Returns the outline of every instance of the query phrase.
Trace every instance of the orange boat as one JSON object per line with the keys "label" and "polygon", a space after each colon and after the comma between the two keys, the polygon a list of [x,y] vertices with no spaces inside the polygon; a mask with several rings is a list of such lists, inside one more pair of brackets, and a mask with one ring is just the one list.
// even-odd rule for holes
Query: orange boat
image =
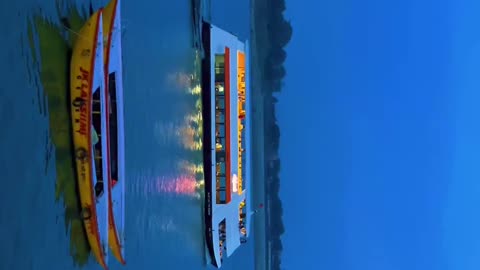
{"label": "orange boat", "polygon": [[78,37],[73,47],[71,63],[71,84],[70,88],[71,104],[71,111],[77,180],[82,210],[82,217],[91,250],[99,264],[107,270],[108,256],[108,222],[109,202],[108,175],[107,171],[108,161],[105,157],[107,153],[107,131],[106,118],[107,114],[106,105],[103,44],[102,10],[98,10],[90,17],[79,32]]}

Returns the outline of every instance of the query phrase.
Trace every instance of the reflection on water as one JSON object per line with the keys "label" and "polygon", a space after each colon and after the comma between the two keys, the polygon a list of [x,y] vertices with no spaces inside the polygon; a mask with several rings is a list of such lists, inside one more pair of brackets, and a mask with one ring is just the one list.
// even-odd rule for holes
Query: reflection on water
{"label": "reflection on water", "polygon": [[189,152],[189,160],[183,159],[178,161],[176,168],[172,168],[177,174],[165,176],[143,176],[151,179],[142,181],[142,187],[137,187],[137,192],[141,192],[146,196],[162,193],[169,194],[184,195],[197,198],[201,198],[201,192],[204,183],[203,170],[203,162],[202,151],[203,147],[202,138],[202,120],[201,90],[199,78],[200,66],[199,54],[197,52],[194,70],[193,74],[178,72],[169,75],[169,82],[175,84],[175,88],[193,97],[195,106],[193,106],[183,119],[175,121],[159,121],[155,123],[154,132],[158,143],[162,145],[173,144],[179,145]]}
{"label": "reflection on water", "polygon": [[197,189],[198,185],[196,180],[193,175],[183,174],[185,175],[172,176],[168,176],[158,177],[153,181],[144,186],[144,195],[149,196],[153,194],[165,193],[178,195],[197,196]]}
{"label": "reflection on water", "polygon": [[197,165],[187,161],[179,162],[187,166],[178,166],[169,170],[174,173],[167,175],[161,175],[151,170],[146,170],[135,173],[135,177],[131,179],[129,196],[142,199],[141,203],[136,206],[138,213],[136,212],[134,226],[138,239],[146,239],[155,235],[155,241],[168,241],[173,237],[176,243],[171,243],[168,249],[161,250],[164,252],[171,250],[175,250],[173,247],[181,243],[181,251],[187,249],[198,257],[203,258],[204,254],[203,221],[201,209],[203,202],[203,180],[197,180],[196,175],[202,174],[203,170]]}
{"label": "reflection on water", "polygon": [[159,192],[179,194],[182,195],[189,195],[191,196],[196,194],[197,184],[195,178],[190,175],[180,175],[175,177],[166,177],[163,179],[157,179],[155,185],[155,190]]}
{"label": "reflection on water", "polygon": [[[188,12],[184,12],[183,18],[177,14],[164,20],[173,23],[176,27],[166,27],[167,23],[158,23],[160,30],[169,33],[174,29],[179,33],[168,52],[159,53],[156,58],[151,56],[152,52],[157,52],[158,44],[168,39],[154,39],[144,33],[151,31],[137,14],[143,14],[145,7],[125,1],[125,12],[138,18],[129,23],[124,45],[125,59],[131,69],[125,72],[127,142],[127,205],[126,246],[129,263],[124,269],[149,268],[159,265],[171,270],[179,258],[175,247],[182,248],[182,256],[189,256],[191,262],[185,269],[198,269],[204,254],[202,207],[203,186],[202,127],[200,88],[200,54],[182,46],[182,39],[191,35],[188,27],[184,27]],[[65,229],[44,225],[50,234],[48,240],[35,241],[36,236],[43,233],[26,226],[28,222],[18,223],[18,235],[34,236],[28,242],[22,238],[8,241],[16,244],[6,253],[7,262],[18,260],[20,253],[51,266],[70,265],[70,255],[77,265],[98,269],[95,263],[89,264],[89,247],[79,215],[79,205],[72,156],[70,113],[68,98],[70,48],[77,37],[74,33],[80,29],[86,17],[89,3],[81,1],[82,10],[70,5],[67,0],[61,8],[49,8],[48,17],[44,14],[28,17],[28,34],[20,40],[29,50],[22,51],[28,70],[27,78],[36,92],[36,98],[26,101],[34,106],[35,113],[49,118],[48,130],[41,132],[40,138],[45,172],[49,170],[49,178],[55,178],[55,199],[62,209],[55,210],[45,209],[37,215],[53,212],[59,224],[64,223]],[[33,241],[39,246],[58,243],[66,238],[70,239],[66,260],[62,260],[53,250],[33,248]],[[40,179],[26,168],[13,176],[3,175],[9,179]],[[7,116],[20,101],[1,102],[0,117]],[[132,36],[141,34],[147,41],[144,50],[137,50],[138,43]],[[45,198],[36,194],[23,201],[27,204],[38,201],[45,202]],[[186,10],[188,1],[170,4],[180,10]],[[29,212],[24,206],[25,218],[37,216],[36,211]],[[8,101],[9,96],[0,90],[0,99]],[[61,24],[61,18],[66,18],[68,29]],[[42,184],[47,189],[52,190],[52,183]],[[160,73],[159,79],[152,75],[154,71]],[[51,234],[59,234],[58,239],[52,239]],[[172,47],[180,47],[178,51],[172,52]],[[147,62],[149,67],[137,68]],[[10,137],[0,133],[1,139]],[[7,195],[4,201],[13,201]],[[149,51],[148,61],[144,59]],[[157,149],[150,141],[157,144]],[[22,130],[15,126],[17,132]]]}
{"label": "reflection on water", "polygon": [[[176,256],[180,255],[174,250],[182,250],[182,257],[186,254],[194,255],[193,261],[199,260],[203,262],[205,254],[203,232],[203,191],[204,177],[203,172],[201,99],[200,78],[200,54],[196,52],[192,72],[179,71],[169,72],[166,79],[167,90],[170,95],[181,95],[183,101],[176,104],[177,108],[184,103],[189,105],[182,107],[181,114],[172,113],[172,117],[166,117],[160,116],[154,123],[153,127],[154,141],[159,147],[159,155],[165,157],[158,161],[163,163],[155,169],[148,169],[132,172],[133,176],[129,185],[130,196],[136,198],[142,198],[142,205],[135,205],[139,212],[135,219],[135,227],[142,237],[148,237],[143,233],[147,232],[156,236],[155,241],[162,242],[174,238],[175,242],[168,242],[168,248],[161,251],[170,255],[170,249]],[[199,269],[201,265],[197,265],[190,269]]]}
{"label": "reflection on water", "polygon": [[192,97],[195,105],[191,108],[191,112],[186,114],[183,120],[171,121],[160,121],[155,123],[154,134],[160,144],[172,143],[181,145],[186,149],[194,151],[201,151],[203,148],[202,138],[203,134],[202,125],[202,104],[201,100],[200,61],[200,54],[197,50],[194,66],[195,66],[193,74],[189,74],[184,72],[176,72],[169,74],[167,79],[169,83],[173,85],[172,89],[188,94]]}
{"label": "reflection on water", "polygon": [[168,74],[167,75],[167,81],[171,84],[176,86],[172,89],[188,89],[192,83],[193,77],[193,75],[178,71],[179,72],[172,72]]}
{"label": "reflection on water", "polygon": [[[196,164],[188,161],[182,160],[184,161],[179,161],[178,166],[184,171],[188,172],[188,173],[197,175],[198,174],[202,175],[203,173],[203,164],[201,163]],[[200,179],[197,178],[197,180],[202,180],[204,180],[200,178]]]}
{"label": "reflection on water", "polygon": [[[45,154],[45,168],[47,168],[54,148],[56,173],[55,198],[58,201],[63,201],[65,211],[64,218],[66,230],[70,232],[70,253],[77,264],[82,265],[88,261],[89,253],[89,246],[85,234],[82,221],[79,216],[80,210],[77,192],[72,155],[72,138],[68,97],[69,81],[69,74],[70,44],[75,38],[70,35],[71,33],[39,16],[34,16],[30,21],[28,32],[33,61],[32,65],[38,65],[38,68],[32,70],[40,70],[38,78],[41,83],[38,88],[39,94],[44,102],[39,102],[40,111],[48,111],[50,127],[50,134],[46,137],[48,141],[51,136],[53,144],[47,142]],[[78,31],[83,23],[84,19],[76,9],[71,8],[66,13],[69,22],[74,31]],[[40,94],[42,89],[45,94]]]}
{"label": "reflection on water", "polygon": [[159,144],[175,144],[183,146],[185,149],[192,150],[200,151],[203,145],[202,140],[202,130],[201,126],[202,118],[201,113],[196,113],[194,114],[187,115],[183,121],[160,121],[156,123],[154,129],[155,136]]}
{"label": "reflection on water", "polygon": [[186,116],[185,121],[185,126],[181,129],[181,133],[183,138],[183,146],[191,150],[203,150],[202,135],[202,121],[203,121],[201,112],[201,100],[195,104],[200,104],[196,106],[200,111],[190,115]]}
{"label": "reflection on water", "polygon": [[185,171],[184,172],[178,171],[177,173],[166,176],[157,176],[151,172],[140,173],[136,179],[134,186],[130,187],[132,191],[136,196],[140,196],[146,198],[152,198],[156,195],[162,196],[169,195],[176,195],[188,197],[199,197],[201,193],[200,189],[204,181],[196,179],[196,174]]}

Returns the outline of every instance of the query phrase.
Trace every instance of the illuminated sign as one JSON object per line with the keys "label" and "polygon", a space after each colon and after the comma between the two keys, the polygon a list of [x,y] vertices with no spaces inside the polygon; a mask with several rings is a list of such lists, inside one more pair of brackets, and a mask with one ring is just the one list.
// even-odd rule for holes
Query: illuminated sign
{"label": "illuminated sign", "polygon": [[232,180],[232,188],[233,192],[238,192],[238,178],[236,174],[233,174],[232,178],[231,182]]}

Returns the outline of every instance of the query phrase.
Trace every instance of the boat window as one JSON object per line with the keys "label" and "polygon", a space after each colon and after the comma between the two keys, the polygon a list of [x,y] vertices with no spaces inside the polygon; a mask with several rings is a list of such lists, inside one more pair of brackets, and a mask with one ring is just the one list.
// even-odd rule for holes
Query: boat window
{"label": "boat window", "polygon": [[215,104],[216,112],[223,114],[225,114],[225,99],[223,94],[217,94],[219,95],[215,95]]}
{"label": "boat window", "polygon": [[114,72],[110,73],[109,72],[108,81],[108,86],[110,95],[114,97],[116,96],[116,89],[117,91],[116,84],[116,73]]}
{"label": "boat window", "polygon": [[119,180],[118,175],[118,130],[117,98],[116,74],[117,73],[113,72],[108,75],[108,87],[109,111],[109,121],[110,143],[110,170],[112,182],[112,187]]}
{"label": "boat window", "polygon": [[216,150],[219,151],[224,151],[225,149],[225,136],[226,132],[225,121],[226,120],[225,113],[225,102],[223,93],[221,94],[215,95],[215,104],[216,102],[215,113],[216,117],[215,124],[215,132]]}
{"label": "boat window", "polygon": [[216,77],[215,84],[215,138],[216,160],[216,200],[217,204],[226,204],[228,199],[227,193],[226,160],[226,125],[225,104],[225,94],[224,83],[225,79],[224,68],[224,55],[216,55],[215,70]]}
{"label": "boat window", "polygon": [[225,116],[221,111],[217,110],[216,115],[216,123],[220,124],[225,123]]}
{"label": "boat window", "polygon": [[225,82],[225,54],[216,54],[215,57],[215,81],[218,82]]}
{"label": "boat window", "polygon": [[226,102],[228,102],[225,98],[226,93],[225,82],[225,54],[216,54],[214,67],[215,73],[214,91],[215,99],[215,127],[214,125],[216,160],[215,158],[216,166],[216,173],[215,177],[216,183],[216,200],[217,204],[225,204],[229,202],[231,198],[230,189],[229,177],[226,173],[226,169],[229,158],[230,157],[226,156],[230,154],[226,152],[228,138],[226,137],[228,133],[227,130],[228,121],[230,120],[228,115],[226,115]]}
{"label": "boat window", "polygon": [[[101,113],[101,109],[100,88],[97,88],[94,92],[92,98],[91,111],[92,109],[92,141],[92,150],[94,154],[94,171],[96,178],[96,180],[94,188],[96,197],[98,198],[102,196],[104,192],[103,175],[103,164],[102,160],[103,156],[102,149],[102,136],[105,134],[102,134],[101,124],[102,118]],[[95,136],[96,140],[95,144],[93,140]]]}
{"label": "boat window", "polygon": [[[226,178],[226,173],[225,175],[226,169],[225,162],[217,162],[216,167],[216,175],[215,173],[216,179],[216,203],[219,204],[223,204],[227,203],[227,190],[226,185],[227,187]],[[226,152],[219,152],[218,154],[221,154]],[[218,159],[218,155],[217,156]]]}

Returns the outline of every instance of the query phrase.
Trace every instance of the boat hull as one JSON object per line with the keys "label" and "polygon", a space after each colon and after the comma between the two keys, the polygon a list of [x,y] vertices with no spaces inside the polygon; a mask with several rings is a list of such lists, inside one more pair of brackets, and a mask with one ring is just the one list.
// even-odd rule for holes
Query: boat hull
{"label": "boat hull", "polygon": [[123,95],[122,72],[121,37],[121,25],[120,0],[113,0],[104,8],[103,15],[104,42],[105,72],[107,86],[106,93],[111,102],[107,102],[108,111],[112,113],[107,116],[109,140],[108,143],[109,162],[116,162],[114,167],[109,163],[109,179],[108,183],[109,193],[109,246],[115,258],[122,264],[126,264],[124,251],[124,236],[125,188],[124,140],[123,117]]}
{"label": "boat hull", "polygon": [[[92,102],[93,92],[98,88],[100,92],[104,88],[103,69],[98,69],[98,65],[103,65],[103,56],[102,24],[102,10],[98,10],[90,17],[79,32],[79,37],[73,47],[71,66],[71,87],[70,91],[71,101],[71,110],[76,171],[81,205],[82,210],[81,214],[92,253],[103,268],[107,269],[108,253],[106,246],[108,242],[107,219],[108,203],[106,199],[108,191],[105,184],[98,181],[95,160],[95,151],[92,147],[92,127],[93,123],[92,116]],[[100,197],[97,197],[95,189],[99,182],[104,194]],[[102,122],[101,132],[105,132],[105,123]],[[100,110],[101,118],[107,112]],[[104,163],[102,161],[101,168],[103,174]]]}
{"label": "boat hull", "polygon": [[205,52],[205,56],[202,61],[202,97],[203,131],[203,144],[204,148],[203,155],[204,160],[205,192],[204,212],[206,244],[212,265],[218,268],[221,266],[217,262],[216,255],[214,251],[213,232],[213,209],[212,178],[212,155],[210,150],[214,147],[211,142],[211,138],[212,134],[211,130],[212,122],[211,124],[210,110],[212,105],[211,98],[211,93],[210,91],[212,82],[211,81],[210,72],[212,64],[210,60],[210,24],[206,23],[202,23],[202,41]]}

